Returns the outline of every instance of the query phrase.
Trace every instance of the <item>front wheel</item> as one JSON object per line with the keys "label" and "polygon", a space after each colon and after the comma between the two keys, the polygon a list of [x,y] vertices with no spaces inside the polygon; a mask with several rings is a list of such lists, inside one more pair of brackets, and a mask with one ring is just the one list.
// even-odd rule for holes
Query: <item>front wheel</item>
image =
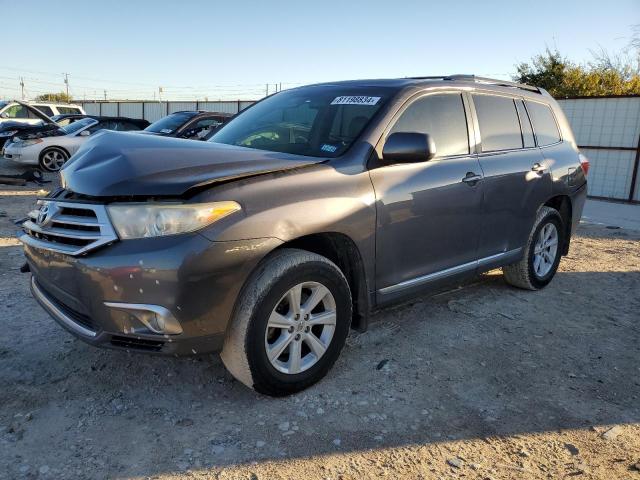
{"label": "front wheel", "polygon": [[39,161],[41,167],[45,170],[51,172],[56,172],[60,170],[66,162],[68,160],[69,156],[66,151],[60,148],[56,147],[51,147],[46,149],[41,153]]}
{"label": "front wheel", "polygon": [[336,361],[345,342],[350,326],[352,307],[350,290],[344,275],[336,265],[324,257],[310,252],[294,249],[282,249],[266,259],[248,281],[241,294],[226,337],[221,357],[226,367],[239,381],[261,393],[273,396],[283,396],[303,390],[323,378]]}
{"label": "front wheel", "polygon": [[539,210],[531,233],[528,240],[522,260],[517,263],[503,267],[504,278],[508,284],[524,289],[535,290],[543,288],[551,282],[558,268],[561,257],[561,247],[564,243],[564,230],[562,220],[557,210],[544,206]]}

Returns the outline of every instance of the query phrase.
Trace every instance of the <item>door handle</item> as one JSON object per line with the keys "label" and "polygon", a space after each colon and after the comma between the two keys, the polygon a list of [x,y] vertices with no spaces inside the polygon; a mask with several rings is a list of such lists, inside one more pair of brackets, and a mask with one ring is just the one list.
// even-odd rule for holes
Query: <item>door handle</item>
{"label": "door handle", "polygon": [[481,175],[476,174],[473,172],[468,172],[464,178],[463,177],[462,182],[466,183],[471,186],[475,185],[475,184],[483,178]]}
{"label": "door handle", "polygon": [[531,170],[533,171],[541,174],[545,172],[546,168],[547,167],[539,163],[535,163],[532,167]]}

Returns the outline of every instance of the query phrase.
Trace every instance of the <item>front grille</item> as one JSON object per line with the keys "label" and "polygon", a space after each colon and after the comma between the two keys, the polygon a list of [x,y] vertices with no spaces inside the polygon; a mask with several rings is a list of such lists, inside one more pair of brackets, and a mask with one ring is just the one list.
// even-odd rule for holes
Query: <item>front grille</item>
{"label": "front grille", "polygon": [[28,213],[28,220],[23,223],[22,227],[26,235],[21,236],[21,240],[25,243],[35,247],[59,252],[75,256],[80,255],[89,251],[117,240],[117,237],[108,217],[105,206],[97,204],[82,204],[53,200],[38,200],[38,208]]}
{"label": "front grille", "polygon": [[119,336],[114,335],[111,339],[111,344],[116,347],[128,349],[142,350],[147,351],[160,351],[164,345],[165,342],[161,341],[158,341]]}

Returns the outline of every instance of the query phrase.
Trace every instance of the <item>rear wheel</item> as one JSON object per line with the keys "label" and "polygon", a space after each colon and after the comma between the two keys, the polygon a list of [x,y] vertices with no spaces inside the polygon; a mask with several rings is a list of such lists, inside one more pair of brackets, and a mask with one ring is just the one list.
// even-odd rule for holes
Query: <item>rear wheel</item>
{"label": "rear wheel", "polygon": [[519,288],[534,290],[541,289],[551,282],[558,268],[561,257],[561,247],[564,243],[564,230],[561,217],[557,210],[545,206],[539,210],[525,249],[525,254],[520,262],[503,267],[503,271],[506,282]]}
{"label": "rear wheel", "polygon": [[68,153],[64,150],[60,148],[56,147],[50,147],[42,151],[39,161],[41,167],[45,170],[50,172],[54,172],[59,171],[66,162],[69,157]]}
{"label": "rear wheel", "polygon": [[351,295],[347,281],[337,266],[324,257],[305,251],[293,249],[284,249],[275,253],[263,263],[248,281],[240,296],[240,300],[227,335],[221,356],[226,367],[239,381],[261,393],[274,396],[280,396],[295,393],[312,385],[324,377],[339,356],[349,330],[351,315]]}

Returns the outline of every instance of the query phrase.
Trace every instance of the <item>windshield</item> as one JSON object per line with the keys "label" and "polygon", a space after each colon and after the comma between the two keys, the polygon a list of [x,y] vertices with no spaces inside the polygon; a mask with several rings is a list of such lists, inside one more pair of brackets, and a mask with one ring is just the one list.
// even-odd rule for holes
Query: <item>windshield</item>
{"label": "windshield", "polygon": [[163,133],[167,134],[175,132],[177,129],[198,113],[196,112],[178,112],[164,117],[145,128],[145,131],[156,133]]}
{"label": "windshield", "polygon": [[65,132],[66,135],[71,134],[76,132],[88,126],[93,124],[98,123],[95,119],[89,118],[85,118],[72,123],[65,126],[61,127],[61,130]]}
{"label": "windshield", "polygon": [[239,115],[214,135],[209,141],[271,151],[318,157],[336,157],[345,152],[362,132],[383,103],[389,92],[388,88],[340,86],[311,86],[279,93],[256,104]]}
{"label": "windshield", "polygon": [[0,101],[0,110],[9,104],[7,103],[9,102],[4,101]]}

